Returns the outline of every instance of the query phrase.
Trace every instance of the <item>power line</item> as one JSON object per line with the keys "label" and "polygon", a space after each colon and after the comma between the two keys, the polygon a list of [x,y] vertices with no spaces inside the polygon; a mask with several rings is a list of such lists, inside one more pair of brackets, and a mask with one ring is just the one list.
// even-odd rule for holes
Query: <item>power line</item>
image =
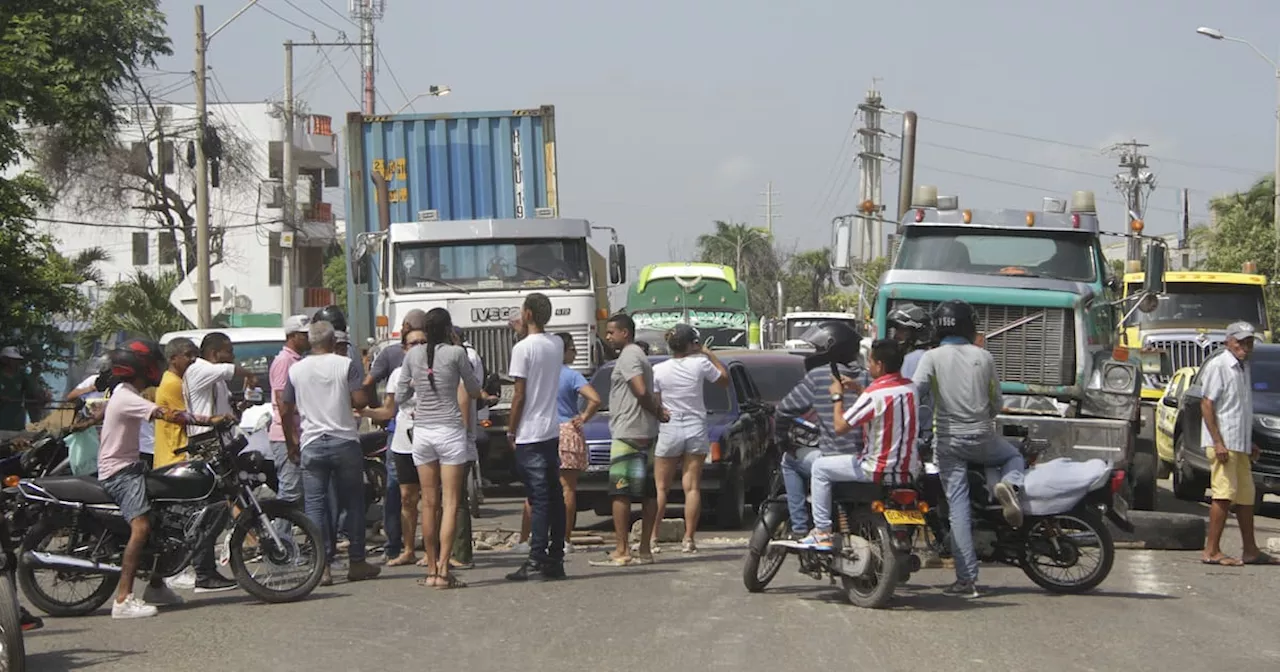
{"label": "power line", "polygon": [[[816,195],[811,208],[816,216],[824,212],[834,193],[841,173],[848,172],[853,155],[852,146],[855,129],[857,125],[858,115],[856,111],[851,116],[848,127],[844,135],[844,139],[838,148],[838,152],[831,163],[827,176],[823,181],[823,185],[817,193],[822,195],[825,191],[825,196]],[[821,205],[817,205],[820,199],[822,201]]]}
{"label": "power line", "polygon": [[[350,88],[349,84],[342,76],[339,70],[330,58],[325,48],[317,48],[324,60],[329,66],[334,73],[338,81],[342,83],[343,88],[348,94],[358,109],[361,105],[360,100]],[[348,52],[348,56],[352,55]]]}
{"label": "power line", "polygon": [[917,140],[918,144],[944,150],[1027,166],[1067,173],[1076,174],[1101,179],[1110,180],[1111,176],[1102,174],[1022,160],[959,147],[952,146],[921,140]]}
{"label": "power line", "polygon": [[281,21],[307,33],[314,32],[309,28],[305,27],[281,15],[261,4],[255,6]]}
{"label": "power line", "polygon": [[398,79],[388,59],[384,55],[380,45],[376,45],[376,50],[393,82],[407,103],[412,102],[410,97]]}
{"label": "power line", "polygon": [[328,10],[357,28],[361,27],[357,23],[348,16],[335,8],[326,0],[320,0],[321,4]]}
{"label": "power line", "polygon": [[[29,217],[30,220],[45,223],[93,228],[141,230],[151,231],[167,229],[171,227],[159,225],[147,225],[120,223],[90,222],[85,221],[40,217]],[[271,220],[246,224],[227,225],[218,228],[225,230],[231,230],[255,228],[267,224],[276,223],[283,220]],[[247,213],[220,208],[210,207],[212,211],[245,216],[257,216],[257,213]]]}
{"label": "power line", "polygon": [[291,0],[284,0],[285,4],[324,27],[336,33],[342,33],[343,31],[320,19],[300,7]]}

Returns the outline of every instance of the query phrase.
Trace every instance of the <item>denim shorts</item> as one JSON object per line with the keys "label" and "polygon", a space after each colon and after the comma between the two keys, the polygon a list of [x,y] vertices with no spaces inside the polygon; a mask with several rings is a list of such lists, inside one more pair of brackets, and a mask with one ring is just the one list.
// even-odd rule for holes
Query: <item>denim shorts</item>
{"label": "denim shorts", "polygon": [[670,421],[661,425],[655,449],[655,456],[663,458],[677,458],[683,455],[706,455],[711,451],[706,418],[687,414],[672,417]]}
{"label": "denim shorts", "polygon": [[453,466],[465,464],[473,459],[472,454],[475,450],[474,443],[469,442],[465,427],[435,426],[433,427],[415,427],[413,431],[413,460],[416,467],[438,462],[442,465]]}
{"label": "denim shorts", "polygon": [[145,466],[139,461],[123,469],[100,481],[102,486],[116,503],[119,507],[123,518],[126,522],[130,522],[150,512],[150,505],[147,497],[144,474]]}

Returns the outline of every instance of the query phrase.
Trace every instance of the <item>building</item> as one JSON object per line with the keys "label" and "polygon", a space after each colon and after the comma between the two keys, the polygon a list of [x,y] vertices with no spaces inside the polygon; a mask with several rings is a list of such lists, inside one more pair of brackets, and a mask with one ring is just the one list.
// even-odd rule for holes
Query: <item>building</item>
{"label": "building", "polygon": [[[338,186],[338,147],[329,116],[306,113],[300,104],[293,133],[293,155],[296,168],[298,213],[292,232],[283,222],[283,117],[279,103],[230,103],[209,105],[210,125],[216,138],[206,153],[222,156],[209,167],[216,183],[209,191],[209,222],[212,232],[211,309],[230,325],[275,326],[286,313],[308,312],[333,302],[332,292],[322,287],[324,256],[338,241],[332,205],[324,200],[324,188]],[[111,258],[98,266],[108,284],[129,278],[141,270],[153,275],[170,269],[186,276],[170,300],[194,323],[196,316],[194,257],[194,148],[196,117],[193,105],[164,104],[124,108],[120,138],[123,151],[118,161],[127,165],[124,189],[135,193],[128,207],[85,207],[86,198],[62,198],[39,226],[58,241],[58,250],[68,256],[92,247],[102,247]],[[185,222],[171,205],[156,205],[155,186],[161,179],[169,194],[188,208]],[[102,177],[93,183],[102,192]],[[149,178],[153,187],[139,188]]]}

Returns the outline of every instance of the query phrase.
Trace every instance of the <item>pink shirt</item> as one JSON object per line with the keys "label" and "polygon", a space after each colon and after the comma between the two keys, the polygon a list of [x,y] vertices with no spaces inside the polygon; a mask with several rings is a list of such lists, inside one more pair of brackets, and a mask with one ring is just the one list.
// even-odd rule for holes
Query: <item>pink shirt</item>
{"label": "pink shirt", "polygon": [[[269,441],[276,442],[284,442],[285,440],[279,405],[275,396],[282,392],[289,379],[289,371],[292,366],[302,359],[301,355],[286,345],[274,359],[269,371],[269,382],[272,395],[272,423],[269,429],[268,436]],[[300,435],[300,426],[295,428],[295,436]]]}
{"label": "pink shirt", "polygon": [[140,459],[139,445],[142,425],[153,418],[158,408],[155,404],[145,399],[128,383],[121,383],[114,389],[106,405],[104,420],[101,428],[98,461],[98,479],[105,479]]}

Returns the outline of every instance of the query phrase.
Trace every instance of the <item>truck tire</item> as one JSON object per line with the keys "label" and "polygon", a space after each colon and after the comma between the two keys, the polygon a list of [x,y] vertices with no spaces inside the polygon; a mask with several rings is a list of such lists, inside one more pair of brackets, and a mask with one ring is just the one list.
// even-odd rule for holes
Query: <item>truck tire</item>
{"label": "truck tire", "polygon": [[1176,462],[1173,472],[1173,478],[1172,487],[1174,496],[1179,500],[1197,502],[1202,501],[1209,483],[1208,475],[1198,471],[1185,459],[1184,454],[1185,450],[1181,436],[1178,436],[1175,450]]}
{"label": "truck tire", "polygon": [[1136,545],[1149,550],[1202,550],[1206,540],[1206,520],[1201,515],[1165,512],[1131,511],[1128,516],[1135,529],[1131,534],[1121,530],[1107,521],[1111,534],[1117,543],[1128,545]]}
{"label": "truck tire", "polygon": [[1133,458],[1133,509],[1141,511],[1154,511],[1157,506],[1157,487],[1158,458],[1153,452],[1137,452]]}

